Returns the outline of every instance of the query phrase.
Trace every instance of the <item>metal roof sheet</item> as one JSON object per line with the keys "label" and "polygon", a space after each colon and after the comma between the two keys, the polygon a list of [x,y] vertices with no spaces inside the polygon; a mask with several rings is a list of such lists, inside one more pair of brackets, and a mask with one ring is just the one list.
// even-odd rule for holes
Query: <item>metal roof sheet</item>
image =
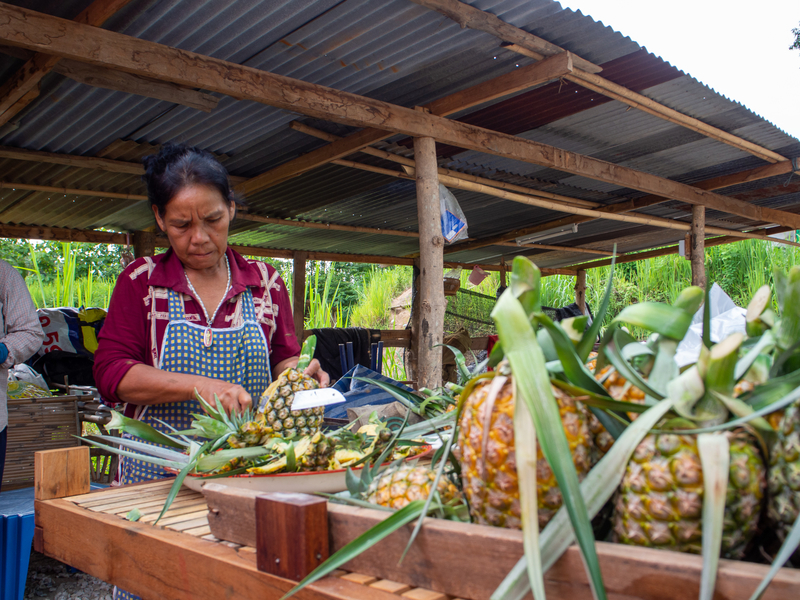
{"label": "metal roof sheet", "polygon": [[[511,71],[532,61],[502,47],[497,37],[462,27],[440,14],[403,0],[133,0],[103,26],[110,30],[404,106],[416,106]],[[136,161],[163,141],[184,141],[226,156],[224,162],[234,176],[251,177],[325,144],[287,126],[294,119],[342,136],[355,130],[256,103],[224,97],[210,114],[164,101],[86,86],[53,72],[44,78],[40,97],[0,130],[0,145]],[[765,163],[750,155],[567,82],[553,82],[463,111],[453,118],[688,183],[760,166]],[[468,0],[474,6],[603,66],[603,76],[675,109],[790,157],[800,156],[800,142],[737,103],[722,96],[605,25],[550,0]],[[417,228],[414,182],[329,164],[248,197],[249,210],[255,214],[413,231]],[[2,189],[0,193],[0,223],[132,231],[153,225],[146,202]],[[604,204],[641,196],[640,192],[515,160],[439,145],[437,149],[444,168]],[[268,247],[402,256],[416,251],[415,238],[303,229],[238,221],[230,242]],[[0,176],[7,182],[140,194],[145,190],[138,176],[2,158]],[[468,218],[470,237],[481,238],[559,219],[562,213],[511,202],[483,194],[453,190]],[[547,241],[559,245],[577,244],[607,250],[619,239],[621,252],[682,239],[682,232],[598,219],[580,225],[578,233]],[[773,178],[720,191],[761,205],[795,211],[800,207],[797,186],[781,187],[786,178]],[[90,0],[20,0],[12,3],[69,19],[77,15]],[[494,262],[519,250],[505,245],[448,255],[448,259]],[[584,253],[527,251],[545,266],[562,266],[588,258]],[[686,219],[686,207],[674,201],[641,209],[644,214]],[[409,140],[396,136],[378,146],[410,157]],[[748,221],[708,210],[708,221],[742,227]],[[0,82],[21,66],[21,58],[0,58]],[[355,160],[384,167],[390,164],[357,152]]]}

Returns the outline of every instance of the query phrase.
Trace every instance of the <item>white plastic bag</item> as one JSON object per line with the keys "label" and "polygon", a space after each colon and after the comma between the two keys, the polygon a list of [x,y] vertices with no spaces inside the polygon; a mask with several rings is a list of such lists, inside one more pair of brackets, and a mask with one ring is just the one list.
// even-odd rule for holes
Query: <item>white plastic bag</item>
{"label": "white plastic bag", "polygon": [[[719,285],[714,283],[709,293],[711,340],[716,343],[736,332],[745,333],[745,319],[746,309],[738,307]],[[693,317],[692,324],[687,334],[678,346],[675,357],[676,364],[681,367],[697,362],[702,344],[703,318],[704,307],[701,306]]]}
{"label": "white plastic bag", "polygon": [[447,244],[450,244],[456,241],[468,238],[466,218],[455,197],[443,184],[439,184],[441,224],[442,234]]}
{"label": "white plastic bag", "polygon": [[14,366],[8,370],[8,381],[28,382],[41,388],[46,391],[49,389],[42,375],[27,365],[28,364],[21,363]]}

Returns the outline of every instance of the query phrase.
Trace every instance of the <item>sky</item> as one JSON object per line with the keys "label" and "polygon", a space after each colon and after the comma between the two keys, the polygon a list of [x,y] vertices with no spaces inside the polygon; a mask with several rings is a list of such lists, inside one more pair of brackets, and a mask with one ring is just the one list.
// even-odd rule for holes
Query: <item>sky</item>
{"label": "sky", "polygon": [[561,5],[590,16],[633,40],[648,50],[723,95],[740,103],[794,137],[800,139],[800,50],[788,50],[794,39],[791,30],[800,26],[800,0],[559,0]]}

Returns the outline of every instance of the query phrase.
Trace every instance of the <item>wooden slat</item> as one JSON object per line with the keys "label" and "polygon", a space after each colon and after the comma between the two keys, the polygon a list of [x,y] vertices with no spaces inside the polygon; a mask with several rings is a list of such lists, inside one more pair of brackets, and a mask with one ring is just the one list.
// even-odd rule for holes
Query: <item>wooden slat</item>
{"label": "wooden slat", "polygon": [[[279,600],[295,583],[257,571],[255,562],[242,557],[237,550],[190,535],[137,522],[129,522],[114,516],[86,511],[68,501],[57,500],[36,503],[37,523],[42,529],[43,553],[102,580],[146,598],[169,598],[177,600],[217,600],[221,598],[257,598],[261,600]],[[397,600],[396,596],[336,578],[324,578],[295,595],[298,600]]]}
{"label": "wooden slat", "polygon": [[57,194],[87,196],[114,199],[119,199],[140,201],[147,200],[147,196],[140,194],[133,194],[103,191],[87,189],[66,188],[15,182],[0,182],[0,189],[12,189],[27,190]]}
{"label": "wooden slat", "polygon": [[299,221],[266,217],[249,213],[237,212],[236,218],[247,221],[297,228],[303,228],[318,229],[334,231],[343,231],[379,235],[385,235],[418,238],[420,233],[413,231],[409,231],[353,226],[337,224],[305,221]]}
{"label": "wooden slat", "polygon": [[402,597],[412,600],[447,600],[448,595],[423,588],[414,588],[402,594]]}
{"label": "wooden slat", "polygon": [[373,588],[377,589],[397,595],[400,595],[410,590],[410,586],[406,584],[385,579],[382,579],[368,585]]}
{"label": "wooden slat", "polygon": [[800,228],[800,215],[750,204],[628,168],[518,137],[497,132],[356,95],[297,80],[100,29],[88,27],[18,7],[0,4],[0,38],[9,44],[46,52],[180,84],[209,90],[321,118],[361,127],[374,127],[413,136],[430,136],[441,142],[472,150],[539,165],[652,194],[659,195],[745,217],[752,220]]}
{"label": "wooden slat", "polygon": [[377,578],[373,576],[356,573],[348,573],[341,576],[341,580],[342,579],[363,585],[368,585],[377,581]]}

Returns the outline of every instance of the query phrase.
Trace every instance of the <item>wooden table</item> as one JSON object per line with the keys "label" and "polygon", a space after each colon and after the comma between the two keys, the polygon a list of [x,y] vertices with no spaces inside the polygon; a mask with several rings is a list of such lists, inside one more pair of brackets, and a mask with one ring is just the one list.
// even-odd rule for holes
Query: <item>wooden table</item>
{"label": "wooden table", "polygon": [[[35,549],[101,579],[142,596],[145,600],[236,599],[279,600],[295,583],[258,570],[255,547],[218,540],[210,533],[207,500],[202,494],[183,489],[164,518],[153,526],[173,482],[166,480],[88,493],[88,473],[58,478],[59,474],[85,462],[50,453],[89,452],[87,447],[37,454],[37,485]],[[397,563],[413,526],[403,528],[345,566],[352,572],[340,571],[313,584],[297,594],[297,599],[332,600],[398,600],[398,595],[413,600],[486,599],[522,554],[521,532],[429,518],[401,566]],[[699,556],[598,542],[597,547],[609,599],[671,600],[698,597],[702,561]],[[588,600],[592,598],[579,552],[573,545],[544,576],[549,600]],[[767,566],[721,559],[714,600],[747,600],[767,571]],[[328,504],[331,553],[386,516],[380,511]],[[800,595],[800,569],[781,569],[763,598],[767,600],[796,600]],[[229,518],[239,530],[238,539],[250,539],[255,518],[252,508],[255,499],[242,492],[232,492],[230,501],[241,518]],[[51,468],[39,465],[40,454],[59,458]],[[135,507],[143,514],[136,523],[124,518]],[[76,479],[86,480],[85,490],[76,492]]]}

